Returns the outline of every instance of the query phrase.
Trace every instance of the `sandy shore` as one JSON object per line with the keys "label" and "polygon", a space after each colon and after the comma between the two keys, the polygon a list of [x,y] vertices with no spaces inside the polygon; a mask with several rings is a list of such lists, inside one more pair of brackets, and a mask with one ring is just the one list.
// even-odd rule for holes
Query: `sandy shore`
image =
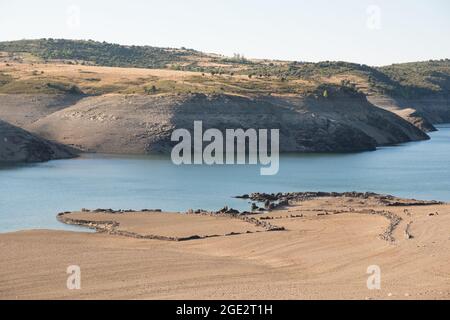
{"label": "sandy shore", "polygon": [[[289,206],[251,217],[287,229],[283,231],[269,231],[260,225],[234,217],[151,212],[115,213],[78,212],[67,216],[91,224],[91,228],[106,223],[123,234],[111,234],[111,227],[92,233],[39,230],[0,234],[0,299],[54,298],[71,299],[259,299],[450,299],[450,204],[418,205],[407,201],[393,205],[370,198],[365,199],[345,196],[326,197],[290,202]],[[68,290],[66,286],[68,265],[78,265],[81,269],[81,290]],[[367,289],[367,267],[377,264],[381,269],[381,290]],[[138,236],[190,237],[195,234],[206,238],[183,241],[169,241],[142,238]]]}

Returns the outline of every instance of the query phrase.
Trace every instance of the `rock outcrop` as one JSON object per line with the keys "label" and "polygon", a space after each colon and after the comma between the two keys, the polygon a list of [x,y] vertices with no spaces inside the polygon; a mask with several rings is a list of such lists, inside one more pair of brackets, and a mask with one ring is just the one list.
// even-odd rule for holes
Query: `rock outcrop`
{"label": "rock outcrop", "polygon": [[287,206],[291,203],[305,201],[316,198],[331,197],[336,198],[341,197],[345,197],[365,200],[370,199],[375,202],[380,206],[404,206],[421,206],[438,205],[443,204],[443,202],[431,200],[403,199],[390,195],[386,195],[369,192],[354,192],[356,191],[348,192],[317,192],[305,192],[273,193],[254,193],[235,196],[238,199],[242,199],[251,200],[258,203],[264,203],[265,208],[271,210],[281,207]]}
{"label": "rock outcrop", "polygon": [[435,94],[437,95],[413,99],[409,99],[395,98],[387,96],[369,96],[369,101],[379,107],[397,114],[413,124],[425,132],[430,132],[436,130],[433,124],[450,123],[450,101],[448,96],[441,95]]}
{"label": "rock outcrop", "polygon": [[54,143],[34,135],[22,129],[1,120],[0,121],[0,162],[37,162],[46,161],[54,159],[70,158],[76,156],[75,150],[57,143]]}
{"label": "rock outcrop", "polygon": [[194,121],[202,121],[204,130],[211,128],[218,128],[224,133],[226,129],[249,128],[280,129],[280,152],[345,152],[373,150],[378,146],[428,139],[427,135],[417,128],[397,115],[374,106],[362,95],[337,91],[328,93],[327,98],[317,94],[306,97],[247,97],[228,95],[185,94],[173,95],[123,95],[115,94],[84,98],[72,106],[61,109],[26,126],[31,131],[43,137],[80,148],[87,151],[101,152],[142,154],[154,152],[169,152],[175,143],[170,141],[171,134],[174,129],[181,128],[192,130]]}

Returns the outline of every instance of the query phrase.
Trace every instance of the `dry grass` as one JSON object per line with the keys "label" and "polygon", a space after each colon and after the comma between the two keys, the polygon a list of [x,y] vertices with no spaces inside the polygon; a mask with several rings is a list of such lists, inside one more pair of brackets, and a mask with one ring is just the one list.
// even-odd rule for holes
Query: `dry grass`
{"label": "dry grass", "polygon": [[0,73],[12,78],[12,82],[0,87],[0,93],[27,93],[46,92],[46,83],[53,83],[63,84],[67,86],[74,85],[86,94],[122,93],[126,94],[139,93],[153,94],[158,93],[185,93],[190,92],[213,93],[248,94],[301,94],[313,88],[318,84],[314,81],[304,80],[283,80],[273,77],[249,77],[245,75],[215,74],[165,69],[124,68],[75,65],[58,63],[2,62],[0,66]]}

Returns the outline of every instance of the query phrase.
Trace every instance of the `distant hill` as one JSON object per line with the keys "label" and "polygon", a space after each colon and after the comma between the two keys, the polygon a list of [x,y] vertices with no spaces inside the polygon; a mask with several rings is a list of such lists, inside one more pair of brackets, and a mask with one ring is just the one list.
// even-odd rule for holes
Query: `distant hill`
{"label": "distant hill", "polygon": [[[41,61],[62,61],[75,64],[118,67],[130,67],[156,69],[167,69],[226,75],[244,75],[250,78],[277,80],[289,83],[301,80],[319,85],[323,82],[345,82],[350,83],[367,94],[385,94],[395,97],[411,99],[436,94],[448,94],[450,90],[450,59],[435,61],[408,63],[376,68],[365,65],[346,62],[333,62],[329,61],[316,63],[292,61],[266,60],[251,60],[239,55],[230,58],[219,55],[203,53],[195,50],[182,48],[178,49],[147,46],[128,46],[88,40],[40,39],[0,42],[0,52],[11,55],[17,59],[28,58],[32,57]],[[2,77],[0,73],[0,87],[2,82]]]}
{"label": "distant hill", "polygon": [[396,64],[379,68],[379,70],[389,77],[393,82],[398,83],[399,90],[405,90],[399,94],[408,96],[421,95],[429,93],[440,93],[448,95],[450,92],[450,59],[447,59],[422,62],[416,62],[400,64]]}
{"label": "distant hill", "polygon": [[42,39],[38,40],[24,40],[4,42],[0,42],[0,51],[15,53],[29,53],[44,60],[76,60],[84,63],[104,66],[127,67],[152,68],[163,68],[168,64],[179,61],[184,61],[187,56],[197,54],[192,50],[175,50],[146,46],[125,46],[111,43],[79,40],[49,39]]}
{"label": "distant hill", "polygon": [[[165,115],[172,121],[186,115],[174,105],[180,102],[180,97],[203,97],[203,99],[189,99],[189,106],[198,103],[195,115],[218,111],[221,117],[230,114],[231,119],[223,118],[223,125],[232,125],[235,121],[229,101],[234,101],[236,114],[250,106],[256,109],[261,101],[271,101],[270,113],[278,114],[283,108],[303,110],[304,114],[295,114],[295,124],[286,119],[280,120],[280,127],[291,127],[290,133],[299,139],[283,149],[298,151],[333,151],[372,149],[376,146],[428,138],[423,132],[434,131],[433,124],[450,122],[450,59],[399,64],[382,67],[372,67],[355,63],[326,61],[318,63],[261,59],[249,59],[239,54],[229,57],[183,48],[177,49],[146,46],[127,46],[86,40],[41,39],[0,42],[0,119],[50,139],[96,151],[127,152],[126,146],[137,147],[131,152],[145,152],[152,149],[163,149],[161,139],[154,143],[152,139],[165,136],[157,131],[166,129],[140,121],[139,108],[154,111],[147,105],[165,101],[170,114]],[[130,126],[136,130],[134,136],[116,146],[105,143],[113,127],[108,125],[100,131],[98,121],[103,125],[107,120],[118,125],[117,133]],[[88,137],[98,133],[98,141],[77,140],[81,132],[86,133]],[[398,115],[392,118],[390,114],[372,112],[370,107],[376,106]],[[247,119],[248,123],[265,116],[256,111]],[[140,132],[140,126],[151,127],[154,132]],[[358,146],[348,142],[349,136],[362,143]],[[323,137],[312,137],[318,128],[323,132]],[[338,127],[329,126],[337,119],[342,119]],[[95,104],[97,112],[91,115],[91,103]],[[414,129],[400,121],[399,117],[412,124]],[[301,131],[297,124],[303,124],[309,130]],[[333,92],[346,92],[346,95],[333,96]],[[208,104],[215,100],[215,108],[211,109]],[[266,125],[276,125],[268,121],[259,120]],[[113,113],[113,105],[121,110]],[[367,107],[364,112],[360,112],[361,105]],[[363,128],[376,128],[365,132]],[[118,134],[117,142],[123,138]],[[309,107],[303,108],[304,101]]]}

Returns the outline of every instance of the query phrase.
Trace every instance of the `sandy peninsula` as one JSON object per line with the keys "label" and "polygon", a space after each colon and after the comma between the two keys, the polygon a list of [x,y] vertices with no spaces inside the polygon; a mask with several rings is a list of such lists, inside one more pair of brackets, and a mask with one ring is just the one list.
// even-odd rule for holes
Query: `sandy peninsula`
{"label": "sandy peninsula", "polygon": [[[139,212],[100,210],[63,213],[58,216],[62,222],[83,225],[97,231],[93,233],[41,230],[23,231],[0,235],[0,299],[272,299],[450,299],[450,204],[410,200],[364,193],[292,193],[273,195],[251,194],[242,201],[258,201],[272,210],[248,214],[237,214],[230,210],[217,213],[191,212],[187,214],[152,211]],[[78,265],[81,269],[81,290],[68,290],[66,269],[69,265]],[[381,270],[381,290],[367,289],[367,267],[377,265]]]}

